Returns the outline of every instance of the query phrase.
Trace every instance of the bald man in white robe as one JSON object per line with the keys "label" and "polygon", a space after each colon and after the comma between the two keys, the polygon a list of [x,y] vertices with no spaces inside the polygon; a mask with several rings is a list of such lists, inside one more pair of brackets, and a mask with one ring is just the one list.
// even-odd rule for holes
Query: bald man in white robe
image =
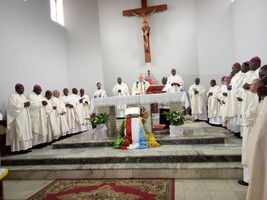
{"label": "bald man in white robe", "polygon": [[65,105],[61,99],[60,98],[60,92],[58,90],[54,90],[53,93],[53,97],[51,99],[52,106],[54,107],[57,113],[57,117],[60,125],[60,136],[54,136],[56,137],[52,139],[57,139],[61,136],[65,136],[70,133],[68,132],[70,131],[68,126],[66,114],[66,109]]}
{"label": "bald man in white robe", "polygon": [[194,84],[190,86],[189,90],[190,104],[191,102],[192,116],[193,120],[207,120],[207,116],[206,101],[205,96],[206,98],[206,88],[205,90],[204,86],[200,85],[200,79],[198,78],[196,78]]}
{"label": "bald man in white robe", "polygon": [[45,107],[46,112],[47,116],[47,128],[48,132],[47,137],[47,142],[49,142],[53,141],[54,138],[58,138],[60,135],[60,123],[58,118],[57,115],[56,109],[53,108],[51,100],[52,94],[53,93],[49,90],[48,89],[45,93],[44,101],[48,102],[47,103],[47,105]]}
{"label": "bald man in white robe", "polygon": [[83,105],[83,100],[78,94],[78,90],[75,88],[72,89],[72,94],[70,96],[71,100],[73,103],[75,115],[76,121],[76,132],[84,132],[85,130],[85,113]]}
{"label": "bald man in white robe", "polygon": [[[243,87],[244,84],[250,79],[252,72],[250,69],[249,65],[249,61],[247,61],[242,64],[241,69],[242,73],[244,74],[242,82],[242,86],[238,91],[238,92],[236,96],[238,101],[239,106],[237,120],[237,125],[242,125],[241,123],[241,116],[245,113],[249,103],[251,99],[250,100],[250,96],[252,97],[251,93],[249,90],[245,90]],[[242,128],[244,128],[241,126],[240,130],[241,136],[243,135],[242,132],[243,132]]]}
{"label": "bald man in white robe", "polygon": [[25,153],[29,152],[32,147],[32,142],[33,138],[32,131],[32,126],[30,114],[29,109],[30,104],[29,102],[23,94],[24,92],[24,87],[23,85],[18,83],[15,87],[16,92],[9,97],[7,109],[7,127],[6,144],[7,146],[11,146],[11,152],[16,152],[20,151],[24,153]]}
{"label": "bald man in white robe", "polygon": [[208,94],[208,113],[209,123],[213,125],[220,125],[222,124],[220,114],[220,103],[218,99],[219,99],[219,95],[221,87],[216,84],[216,80],[212,79],[210,82],[210,84],[211,88],[209,90],[207,96]]}
{"label": "bald man in white robe", "polygon": [[176,74],[176,69],[173,68],[171,71],[171,74],[168,78],[167,84],[171,85],[173,87],[174,91],[174,92],[178,92],[182,90],[184,86],[184,81],[180,75]]}
{"label": "bald man in white robe", "polygon": [[[113,94],[113,96],[128,96],[130,95],[129,90],[127,84],[123,83],[121,77],[119,77],[117,78],[117,82],[114,86],[112,90]],[[116,110],[116,117],[122,117],[120,118],[124,117],[125,109],[126,109],[126,105],[124,104],[122,105],[117,105]]]}
{"label": "bald man in white robe", "polygon": [[227,96],[225,96],[225,92],[226,94],[228,90],[227,89],[228,84],[230,84],[230,77],[224,76],[221,79],[222,86],[221,84],[220,88],[220,91],[218,95],[218,97],[220,104],[220,108],[219,115],[221,119],[222,123],[222,125],[225,129],[227,126],[227,121],[225,115],[225,103],[227,99]]}
{"label": "bald man in white robe", "polygon": [[86,94],[85,95],[85,91],[82,87],[80,90],[80,96],[82,99],[82,103],[84,110],[84,125],[85,131],[93,129],[92,128],[92,126],[89,120],[87,120],[91,117],[91,113],[92,114],[90,109],[91,107],[91,101],[90,97]]}
{"label": "bald man in white robe", "polygon": [[70,134],[76,133],[76,120],[74,108],[74,104],[71,99],[68,88],[64,88],[63,91],[63,95],[60,96],[60,98],[63,102],[65,104],[66,110],[66,115],[68,126],[69,126]]}
{"label": "bald man in white robe", "polygon": [[29,108],[32,123],[33,139],[33,146],[46,143],[47,141],[47,133],[48,135],[47,126],[47,119],[46,115],[45,106],[47,105],[47,101],[43,101],[43,98],[41,94],[42,90],[42,89],[39,85],[35,85],[32,92],[28,95],[27,99],[28,99],[31,105]]}
{"label": "bald man in white robe", "polygon": [[234,63],[232,67],[232,72],[235,74],[232,78],[230,84],[227,88],[230,92],[229,91],[229,96],[228,100],[229,102],[227,110],[228,115],[225,116],[228,118],[228,129],[232,132],[237,136],[239,137],[240,135],[240,126],[238,123],[238,115],[240,107],[240,104],[237,99],[239,93],[242,87],[243,82],[244,74],[241,70],[241,66],[240,63]]}

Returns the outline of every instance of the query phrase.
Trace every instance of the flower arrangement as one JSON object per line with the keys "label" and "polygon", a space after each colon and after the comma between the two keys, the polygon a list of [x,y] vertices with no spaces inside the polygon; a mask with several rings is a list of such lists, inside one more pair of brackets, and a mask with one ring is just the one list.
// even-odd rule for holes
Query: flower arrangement
{"label": "flower arrangement", "polygon": [[170,123],[171,125],[176,126],[183,125],[185,121],[185,119],[182,113],[178,111],[174,111],[170,112],[165,112],[163,113],[166,117],[167,120],[171,122]]}
{"label": "flower arrangement", "polygon": [[109,113],[108,115],[105,111],[104,113],[100,113],[94,114],[91,115],[91,118],[85,118],[91,122],[92,126],[95,126],[101,124],[105,124],[109,119]]}

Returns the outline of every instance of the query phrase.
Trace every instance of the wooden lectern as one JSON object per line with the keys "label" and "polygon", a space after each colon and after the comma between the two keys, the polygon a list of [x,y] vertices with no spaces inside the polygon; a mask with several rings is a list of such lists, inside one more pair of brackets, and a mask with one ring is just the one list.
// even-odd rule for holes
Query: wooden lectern
{"label": "wooden lectern", "polygon": [[146,91],[146,94],[155,94],[160,93],[164,93],[167,91],[161,91],[163,90],[165,86],[163,85],[151,85],[151,87],[150,85]]}

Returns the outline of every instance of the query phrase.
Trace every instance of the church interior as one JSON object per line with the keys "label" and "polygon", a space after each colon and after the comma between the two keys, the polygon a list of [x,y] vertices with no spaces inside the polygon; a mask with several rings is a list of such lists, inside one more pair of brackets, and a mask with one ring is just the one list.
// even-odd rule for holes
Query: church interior
{"label": "church interior", "polygon": [[[262,66],[266,64],[267,41],[265,37],[267,33],[267,27],[265,21],[267,17],[265,0],[61,0],[0,0],[0,65],[1,71],[0,88],[0,112],[3,116],[0,122],[1,167],[9,171],[0,184],[2,198],[8,200],[34,199],[33,195],[56,180],[97,179],[174,179],[173,196],[165,199],[190,200],[246,200],[247,188],[236,182],[243,177],[243,167],[241,162],[242,146],[242,139],[223,127],[212,126],[205,121],[191,120],[187,108],[187,100],[182,99],[184,112],[187,119],[184,125],[184,135],[180,137],[170,137],[169,129],[161,129],[159,113],[147,104],[146,108],[150,116],[147,121],[160,146],[155,148],[123,150],[113,148],[115,139],[124,120],[116,117],[115,109],[110,107],[98,108],[109,113],[112,119],[108,124],[108,138],[94,139],[94,131],[90,128],[49,144],[42,148],[37,148],[26,154],[6,153],[4,134],[2,130],[6,126],[8,101],[10,95],[15,92],[14,86],[19,83],[24,85],[24,96],[28,95],[37,84],[43,88],[42,96],[48,90],[58,90],[62,94],[64,88],[83,88],[86,94],[93,99],[97,83],[101,83],[107,94],[107,99],[113,96],[113,87],[117,82],[118,77],[132,89],[141,74],[147,75],[148,71],[159,86],[163,77],[169,77],[173,68],[184,80],[183,92],[190,101],[188,90],[197,77],[206,89],[210,88],[210,80],[215,79],[220,86],[222,77],[231,75],[233,63],[242,63],[256,56],[260,57]],[[152,6],[146,11],[149,15],[149,32],[144,33],[144,22],[138,12],[127,15],[123,11],[141,8]],[[156,99],[153,103],[166,103],[168,99]],[[165,5],[159,13],[154,7],[158,5]],[[111,127],[116,133],[110,133]],[[144,101],[141,96],[138,101]],[[111,104],[114,100],[106,101]],[[84,197],[80,199],[91,199]]]}

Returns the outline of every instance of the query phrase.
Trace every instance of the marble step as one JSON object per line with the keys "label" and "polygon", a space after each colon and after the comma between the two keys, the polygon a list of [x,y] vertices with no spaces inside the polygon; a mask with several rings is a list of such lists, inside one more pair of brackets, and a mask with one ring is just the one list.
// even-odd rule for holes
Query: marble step
{"label": "marble step", "polygon": [[6,179],[9,180],[44,180],[67,179],[75,179],[118,178],[172,178],[195,179],[202,179],[206,178],[213,179],[241,179],[243,170],[240,162],[213,162],[211,163],[136,163],[134,164],[130,163],[108,164],[84,164],[70,165],[30,165],[26,167],[24,166],[3,166],[9,169],[9,173]]}
{"label": "marble step", "polygon": [[[170,137],[168,132],[165,130],[159,131],[155,131],[155,136],[158,142],[162,145],[170,145],[193,144],[223,144],[227,138],[226,133],[229,132],[222,128],[214,127],[194,128],[188,127],[184,127],[184,135],[179,137]],[[77,148],[101,147],[112,147],[114,143],[115,138],[105,138],[98,140],[94,140],[92,131],[88,131],[77,135],[73,135],[73,136],[57,142],[52,143],[54,149]]]}
{"label": "marble step", "polygon": [[30,153],[22,155],[13,155],[2,157],[1,164],[5,166],[34,165],[54,165],[77,164],[103,164],[134,163],[189,163],[222,162],[236,162],[241,161],[241,146],[237,144],[206,144],[204,145],[163,145],[156,148],[125,150],[115,149],[111,147],[105,147],[99,148],[100,147],[69,149],[54,149],[50,146],[43,149],[35,149]]}

